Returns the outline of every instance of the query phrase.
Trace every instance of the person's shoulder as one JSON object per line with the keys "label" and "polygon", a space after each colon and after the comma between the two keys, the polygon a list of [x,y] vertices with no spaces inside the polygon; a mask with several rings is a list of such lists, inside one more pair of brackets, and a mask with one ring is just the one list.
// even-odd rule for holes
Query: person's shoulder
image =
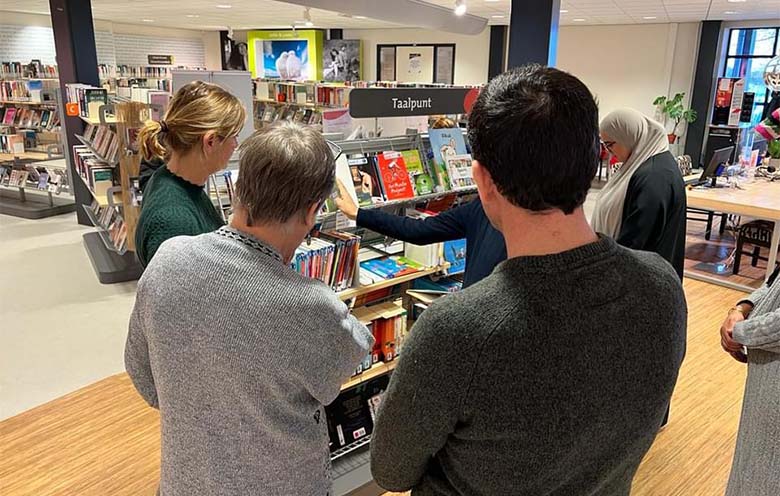
{"label": "person's shoulder", "polygon": [[648,181],[662,177],[672,179],[682,178],[674,156],[668,151],[654,155],[647,159],[643,165],[639,167],[632,177],[632,181],[640,182],[641,181]]}
{"label": "person's shoulder", "polygon": [[443,296],[431,305],[422,315],[428,325],[442,329],[450,336],[488,332],[493,328],[506,308],[498,286],[500,277],[494,274],[482,280],[463,290]]}
{"label": "person's shoulder", "polygon": [[670,263],[655,252],[643,251],[628,248],[621,246],[617,246],[618,251],[617,258],[620,265],[617,269],[627,276],[634,280],[653,286],[660,286],[664,288],[682,288],[680,278]]}

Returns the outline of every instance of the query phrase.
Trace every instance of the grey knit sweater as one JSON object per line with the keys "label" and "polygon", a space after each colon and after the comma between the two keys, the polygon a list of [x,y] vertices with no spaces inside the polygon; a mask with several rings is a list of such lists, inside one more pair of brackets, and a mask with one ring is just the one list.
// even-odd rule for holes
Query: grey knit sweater
{"label": "grey knit sweater", "polygon": [[442,299],[427,310],[412,329],[380,409],[371,444],[371,468],[377,482],[386,489],[400,492],[413,488],[413,495],[628,496],[632,478],[661,424],[676,381],[685,346],[687,308],[680,280],[670,265],[655,254],[636,252],[619,246],[611,239],[603,238],[596,243],[556,255],[513,258],[499,265],[489,277],[458,294]]}
{"label": "grey knit sweater", "polygon": [[755,306],[749,318],[734,327],[734,339],[748,348],[748,372],[736,449],[726,496],[777,496],[780,492],[780,280],[775,280],[771,287],[765,285],[747,298]]}
{"label": "grey knit sweater", "polygon": [[302,277],[283,264],[280,255],[257,239],[226,227],[213,233],[192,237],[177,237],[164,242],[141,278],[129,328],[125,354],[126,368],[140,394],[150,405],[160,409],[162,437],[161,496],[254,495],[327,495],[330,491],[328,435],[324,406],[336,398],[342,384],[369,351],[374,341],[367,329],[350,315],[346,306],[323,283]]}

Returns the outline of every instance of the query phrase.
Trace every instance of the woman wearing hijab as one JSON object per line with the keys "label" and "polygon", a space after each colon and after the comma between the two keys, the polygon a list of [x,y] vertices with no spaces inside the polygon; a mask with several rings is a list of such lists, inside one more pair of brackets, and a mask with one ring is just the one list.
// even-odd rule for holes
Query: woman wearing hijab
{"label": "woman wearing hijab", "polygon": [[780,276],[779,267],[765,285],[731,309],[720,330],[723,349],[737,360],[748,364],[748,371],[736,448],[726,495],[731,496],[765,496],[778,494],[780,486]]}
{"label": "woman wearing hijab", "polygon": [[633,109],[620,109],[609,114],[601,123],[600,130],[604,145],[622,164],[599,194],[592,220],[594,229],[615,239],[620,244],[629,248],[657,253],[671,264],[682,280],[686,231],[686,211],[687,203],[684,182],[675,159],[669,151],[667,135],[662,125]]}

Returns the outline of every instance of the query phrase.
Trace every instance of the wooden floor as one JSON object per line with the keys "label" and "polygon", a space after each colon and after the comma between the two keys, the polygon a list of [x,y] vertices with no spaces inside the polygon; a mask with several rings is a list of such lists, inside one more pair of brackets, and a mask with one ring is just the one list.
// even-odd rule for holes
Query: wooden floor
{"label": "wooden floor", "polygon": [[[135,392],[127,376],[121,373],[0,423],[0,493],[4,496],[142,496],[154,494],[159,474],[159,419],[156,411],[146,406]],[[661,433],[637,474],[632,495],[638,496],[714,496],[723,494],[735,441],[746,369],[720,351],[718,329],[726,311],[742,293],[686,279],[686,289],[690,310],[688,351],[673,401],[671,422]]]}
{"label": "wooden floor", "polygon": [[[709,276],[715,276],[722,280],[751,287],[758,288],[765,281],[767,262],[759,260],[756,267],[751,267],[751,258],[747,256],[742,256],[739,274],[732,274],[733,262],[731,258],[734,253],[736,245],[736,239],[733,230],[729,229],[720,234],[719,230],[721,218],[718,214],[713,224],[710,240],[705,240],[706,223],[688,220],[687,228],[685,270],[694,272]],[[761,255],[767,258],[769,249],[761,248]],[[753,245],[745,245],[745,251],[752,251]],[[696,215],[701,218],[701,213]]]}

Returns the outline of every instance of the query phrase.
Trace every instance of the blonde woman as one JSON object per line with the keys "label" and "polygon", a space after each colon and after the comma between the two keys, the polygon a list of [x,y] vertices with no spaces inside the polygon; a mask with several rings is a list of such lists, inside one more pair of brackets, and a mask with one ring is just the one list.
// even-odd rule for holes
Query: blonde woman
{"label": "blonde woman", "polygon": [[203,189],[210,175],[225,168],[237,145],[237,137],[244,125],[246,110],[237,98],[219,86],[202,82],[193,82],[181,88],[174,96],[163,119],[159,122],[149,121],[139,133],[140,152],[146,160],[161,159],[165,162],[153,175],[144,189],[144,198],[135,236],[137,255],[142,264],[146,266],[164,241],[176,236],[208,233],[221,227],[225,223]]}

